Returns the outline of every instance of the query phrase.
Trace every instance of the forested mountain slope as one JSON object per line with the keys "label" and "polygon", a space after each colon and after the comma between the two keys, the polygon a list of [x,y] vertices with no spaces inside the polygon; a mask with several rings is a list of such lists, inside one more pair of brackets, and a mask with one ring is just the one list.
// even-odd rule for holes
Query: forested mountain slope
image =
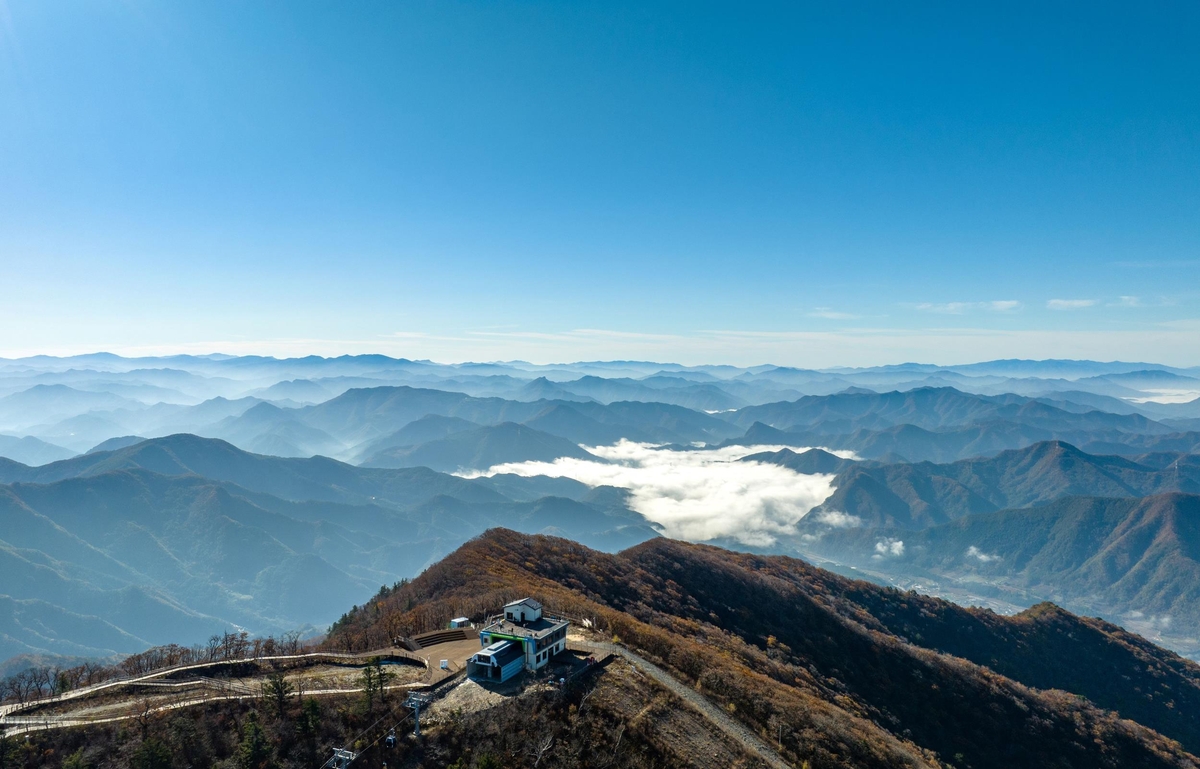
{"label": "forested mountain slope", "polygon": [[[787,761],[823,766],[916,766],[946,764],[972,767],[1059,766],[1063,767],[1196,766],[1197,760],[1183,749],[1200,749],[1200,730],[1190,714],[1200,703],[1200,668],[1108,625],[1041,608],[1011,619],[845,579],[789,558],[755,556],[659,539],[614,555],[594,552],[569,541],[494,531],[471,542],[409,584],[381,596],[337,622],[328,643],[341,648],[367,648],[387,641],[393,634],[435,627],[459,613],[478,617],[513,598],[532,594],[553,609],[590,622],[665,667],[758,732],[786,734],[782,750]],[[1035,659],[1023,648],[1045,635],[1057,642],[1039,645]],[[1028,687],[1070,687],[1078,696]],[[1141,720],[1141,726],[1100,708]]]}
{"label": "forested mountain slope", "polygon": [[[964,516],[955,521],[919,531],[878,528],[831,530],[805,544],[806,550],[837,561],[887,573],[915,576],[934,576],[1017,588],[1033,596],[1052,597],[1073,607],[1111,617],[1155,620],[1160,629],[1184,636],[1200,633],[1200,496],[1173,493],[1137,498],[1068,497],[1035,507]],[[888,548],[882,557],[879,543],[903,542],[903,546]]]}
{"label": "forested mountain slope", "polygon": [[565,535],[604,549],[619,549],[657,535],[657,529],[618,499],[590,502],[587,487],[567,480],[505,477],[469,480],[421,468],[368,470],[322,458],[288,459],[249,454],[223,442],[191,436],[174,436],[33,468],[9,462],[0,472],[26,480],[0,486],[0,647],[0,660],[19,654],[127,654],[157,643],[192,643],[234,626],[265,634],[327,624],[349,605],[360,602],[378,586],[412,576],[469,538],[495,526]]}
{"label": "forested mountain slope", "polygon": [[816,511],[837,511],[857,517],[863,526],[917,529],[950,521],[965,515],[1040,504],[1071,495],[1135,497],[1171,491],[1200,492],[1200,461],[1189,455],[1161,455],[1147,457],[1144,464],[1135,458],[1089,454],[1058,440],[998,454],[940,465],[931,463],[855,464],[840,472],[834,480],[835,492]]}

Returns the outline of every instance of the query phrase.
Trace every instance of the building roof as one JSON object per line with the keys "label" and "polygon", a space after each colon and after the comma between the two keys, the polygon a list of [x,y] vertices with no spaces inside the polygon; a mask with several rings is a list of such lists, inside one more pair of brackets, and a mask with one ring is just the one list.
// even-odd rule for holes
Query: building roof
{"label": "building roof", "polygon": [[531,597],[527,597],[522,599],[508,603],[504,607],[505,609],[523,604],[529,607],[540,611],[544,606],[539,602]]}
{"label": "building roof", "polygon": [[505,640],[494,643],[477,653],[476,656],[483,656],[490,657],[501,667],[515,660],[524,656],[524,652],[521,646],[510,641]]}
{"label": "building roof", "polygon": [[561,618],[544,616],[538,620],[516,623],[507,620],[502,615],[496,621],[486,626],[481,632],[523,638],[541,638],[554,631],[569,624],[567,620]]}

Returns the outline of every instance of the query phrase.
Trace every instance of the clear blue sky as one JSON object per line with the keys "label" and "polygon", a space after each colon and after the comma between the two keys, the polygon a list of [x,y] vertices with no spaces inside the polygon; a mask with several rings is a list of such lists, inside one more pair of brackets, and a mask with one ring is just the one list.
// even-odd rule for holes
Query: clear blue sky
{"label": "clear blue sky", "polygon": [[1002,356],[1136,358],[1200,364],[1200,11],[1198,3],[907,3],[331,2],[317,3],[0,0],[0,355],[94,350],[300,353],[381,352],[442,360],[635,358],[805,365],[888,363],[912,359],[950,363]]}

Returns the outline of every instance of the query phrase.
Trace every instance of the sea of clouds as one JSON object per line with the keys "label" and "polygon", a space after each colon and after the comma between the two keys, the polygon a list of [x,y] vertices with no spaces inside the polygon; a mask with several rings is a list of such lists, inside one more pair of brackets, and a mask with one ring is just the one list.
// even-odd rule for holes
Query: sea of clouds
{"label": "sea of clouds", "polygon": [[[510,474],[533,476],[569,477],[593,487],[607,485],[630,490],[630,507],[662,527],[664,535],[693,542],[727,538],[752,546],[768,547],[780,536],[795,534],[796,523],[833,493],[832,475],[805,475],[773,464],[738,461],[751,454],[780,450],[782,446],[734,446],[717,449],[682,450],[624,440],[612,446],[585,447],[602,461],[561,458],[553,462],[524,462],[491,466],[483,475]],[[831,452],[852,459],[852,452]],[[799,453],[807,449],[790,447]]]}

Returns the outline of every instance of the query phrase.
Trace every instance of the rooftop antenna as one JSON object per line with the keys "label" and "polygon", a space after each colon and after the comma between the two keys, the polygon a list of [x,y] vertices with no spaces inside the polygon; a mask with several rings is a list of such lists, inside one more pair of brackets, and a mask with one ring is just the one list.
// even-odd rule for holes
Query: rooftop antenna
{"label": "rooftop antenna", "polygon": [[412,709],[414,713],[414,736],[420,738],[420,711],[421,707],[428,705],[431,699],[431,695],[419,693],[414,691],[409,693],[403,705]]}

